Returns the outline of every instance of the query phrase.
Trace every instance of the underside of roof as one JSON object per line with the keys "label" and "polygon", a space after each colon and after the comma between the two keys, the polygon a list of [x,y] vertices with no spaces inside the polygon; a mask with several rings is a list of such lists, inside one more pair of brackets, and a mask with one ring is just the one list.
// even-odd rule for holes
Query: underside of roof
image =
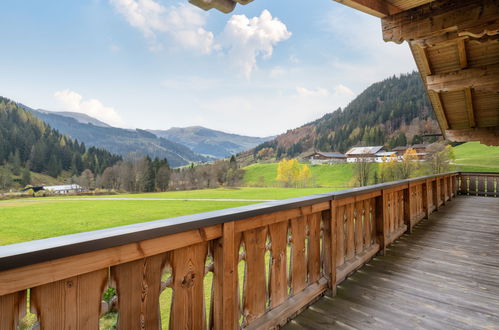
{"label": "underside of roof", "polygon": [[[490,145],[499,145],[499,0],[335,0],[338,2],[353,8],[381,18],[384,40],[399,43],[408,42],[433,107],[442,132],[447,139],[453,141],[477,141]],[[232,11],[237,4],[248,4],[253,0],[188,0],[192,3],[206,10],[214,8],[226,13]]]}

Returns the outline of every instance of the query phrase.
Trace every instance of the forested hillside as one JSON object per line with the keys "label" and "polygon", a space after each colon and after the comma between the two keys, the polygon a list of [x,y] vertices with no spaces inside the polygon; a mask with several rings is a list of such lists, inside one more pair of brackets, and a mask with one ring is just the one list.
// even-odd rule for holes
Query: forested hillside
{"label": "forested hillside", "polygon": [[74,175],[79,175],[83,170],[88,169],[95,173],[101,173],[105,168],[113,165],[123,158],[105,150],[93,147],[87,149],[84,144],[74,140],[60,133],[30,113],[19,107],[16,103],[0,96],[0,166],[5,165],[11,170],[14,176],[20,176],[22,171],[29,174],[28,169],[34,172],[47,174],[53,177],[59,176],[62,171],[69,171]]}
{"label": "forested hillside", "polygon": [[209,158],[197,154],[184,145],[157,136],[145,130],[135,129],[137,130],[119,128],[88,123],[67,114],[56,113],[47,111],[35,110],[28,107],[24,106],[30,112],[51,126],[63,133],[83,142],[87,145],[105,149],[129,159],[139,159],[145,156],[162,159],[166,158],[172,167],[176,167],[188,164],[192,162],[201,162],[209,160]]}
{"label": "forested hillside", "polygon": [[344,152],[352,146],[361,145],[384,145],[390,148],[396,146],[411,143],[422,143],[422,133],[439,133],[440,131],[419,75],[416,71],[409,74],[403,74],[397,77],[394,76],[374,84],[369,87],[357,97],[346,107],[325,115],[321,118],[296,129],[290,130],[274,139],[260,145],[252,151],[257,158],[278,157],[292,157],[309,150],[333,151]]}

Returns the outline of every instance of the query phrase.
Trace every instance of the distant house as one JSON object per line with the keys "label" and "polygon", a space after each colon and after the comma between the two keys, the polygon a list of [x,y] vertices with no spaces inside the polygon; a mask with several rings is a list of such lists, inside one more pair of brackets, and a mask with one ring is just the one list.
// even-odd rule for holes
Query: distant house
{"label": "distant house", "polygon": [[385,151],[383,146],[369,146],[367,147],[354,147],[349,150],[346,152],[347,162],[352,163],[352,162],[356,162],[360,160],[362,160],[370,162],[375,162],[377,157],[376,155],[377,153]]}
{"label": "distant house", "polygon": [[84,192],[85,190],[84,188],[77,184],[71,184],[69,185],[63,185],[47,186],[43,186],[43,189],[51,192],[56,194],[60,194],[75,193]]}
{"label": "distant house", "polygon": [[309,161],[312,165],[327,164],[333,164],[346,162],[346,157],[344,154],[336,152],[325,152],[317,151],[305,157],[302,159]]}
{"label": "distant house", "polygon": [[[380,163],[384,161],[386,156],[386,159],[388,159],[393,156],[397,156],[397,153],[394,151],[390,151],[388,152],[379,152],[375,154],[375,162]],[[398,160],[398,157],[397,158]]]}
{"label": "distant house", "polygon": [[407,150],[407,149],[411,148],[415,150],[418,157],[418,159],[425,159],[427,156],[427,150],[428,144],[416,144],[414,145],[404,146],[400,146],[393,149],[397,154],[398,157],[402,157]]}

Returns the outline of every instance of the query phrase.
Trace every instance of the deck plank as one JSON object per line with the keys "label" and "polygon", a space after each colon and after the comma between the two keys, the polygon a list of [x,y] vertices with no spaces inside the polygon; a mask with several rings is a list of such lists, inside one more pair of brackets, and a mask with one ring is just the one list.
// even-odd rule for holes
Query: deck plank
{"label": "deck plank", "polygon": [[427,219],[421,221],[415,226],[412,234],[402,236],[387,249],[385,256],[377,256],[362,268],[339,285],[335,298],[323,297],[310,306],[286,325],[283,329],[403,329],[422,328],[443,329],[448,328],[475,329],[499,329],[499,253],[499,198],[473,197],[458,197],[447,203]]}

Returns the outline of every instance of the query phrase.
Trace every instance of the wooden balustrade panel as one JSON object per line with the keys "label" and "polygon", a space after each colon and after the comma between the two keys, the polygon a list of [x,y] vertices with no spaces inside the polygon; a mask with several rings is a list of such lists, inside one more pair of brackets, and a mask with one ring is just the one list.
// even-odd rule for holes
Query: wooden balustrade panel
{"label": "wooden balustrade panel", "polygon": [[291,290],[293,295],[294,295],[302,291],[307,285],[307,266],[305,242],[306,232],[305,234],[306,217],[299,217],[291,220],[291,233],[292,237],[291,256]]}
{"label": "wooden balustrade panel", "polygon": [[346,243],[345,260],[347,261],[351,259],[355,256],[355,234],[354,211],[354,203],[349,203],[351,204],[346,205]]}
{"label": "wooden balustrade panel", "polygon": [[398,202],[397,207],[397,219],[396,223],[397,223],[396,229],[397,229],[401,228],[404,224],[404,195],[402,190],[401,190],[397,192],[397,198]]}
{"label": "wooden balustrade panel", "polygon": [[99,326],[99,321],[102,295],[107,282],[108,272],[108,268],[57,281],[36,287],[31,289],[30,295],[31,305],[31,311],[37,315],[41,329],[97,329]]}
{"label": "wooden balustrade panel", "polygon": [[468,193],[468,177],[466,176],[460,176],[460,193],[464,195],[467,195]]}
{"label": "wooden balustrade panel", "polygon": [[[497,197],[498,195],[495,189],[495,185],[494,182],[496,178],[497,177],[490,176],[488,177],[487,178],[487,196],[492,197]],[[498,189],[499,191],[499,186]]]}
{"label": "wooden balustrade panel", "polygon": [[286,266],[287,262],[286,253],[287,245],[288,221],[284,221],[269,225],[269,230],[271,241],[271,250],[270,291],[271,309],[279,305],[286,300],[288,296],[287,283],[287,271]]}
{"label": "wooden balustrade panel", "polygon": [[21,291],[13,293],[2,296],[0,296],[0,329],[17,329],[19,324],[19,320],[23,318],[26,312],[26,290]]}
{"label": "wooden balustrade panel", "polygon": [[249,324],[265,312],[267,295],[266,287],[265,268],[266,238],[267,239],[267,226],[243,232],[243,237],[246,254],[246,268],[244,282],[244,290],[243,313],[245,324]]}
{"label": "wooden balustrade panel", "polygon": [[345,236],[345,214],[346,206],[340,206],[336,208],[336,266],[338,267],[344,264],[345,258],[346,247],[345,245],[346,241]]}
{"label": "wooden balustrade panel", "polygon": [[478,176],[478,182],[477,191],[477,195],[482,196],[486,195],[486,189],[485,191],[487,177],[483,176]]}
{"label": "wooden balustrade panel", "polygon": [[364,212],[363,231],[363,245],[365,249],[369,248],[370,247],[372,243],[371,239],[372,231],[371,209],[372,201],[374,199],[367,199],[363,201],[362,200]]}
{"label": "wooden balustrade panel", "polygon": [[223,290],[224,286],[223,269],[224,265],[223,262],[224,258],[223,251],[223,242],[222,238],[214,240],[210,242],[213,258],[213,281],[211,297],[210,311],[209,328],[210,330],[223,328],[223,319],[224,315],[223,306]]}
{"label": "wooden balustrade panel", "polygon": [[336,270],[336,264],[332,259],[333,247],[332,249],[333,244],[332,217],[332,210],[326,210],[322,212],[322,236],[323,240],[322,245],[322,257],[321,255],[322,263],[322,277],[328,279],[330,289],[332,286],[332,280],[334,276],[332,275],[333,269]]}
{"label": "wooden balustrade panel", "polygon": [[363,201],[358,201],[354,203],[355,211],[355,248],[356,254],[362,253],[364,248],[364,233],[363,229],[364,225],[363,221],[364,215],[364,205]]}
{"label": "wooden balustrade panel", "polygon": [[308,234],[308,285],[312,284],[316,282],[320,279],[321,271],[321,257],[320,253],[321,233],[321,219],[322,221],[321,213],[314,213],[314,214],[307,216],[309,236]]}
{"label": "wooden balustrade panel", "polygon": [[[162,271],[167,261],[168,253],[164,253],[153,256],[122,264],[112,267],[111,272],[112,277],[116,284],[118,300],[118,328],[123,329],[160,329],[161,325],[159,299],[161,288],[161,283]],[[165,306],[166,309],[171,306]]]}
{"label": "wooden balustrade panel", "polygon": [[207,255],[208,245],[207,241],[172,251],[171,255],[173,296],[171,310],[170,325],[170,329],[202,329],[206,327],[205,314],[204,287],[205,264]]}
{"label": "wooden balustrade panel", "polygon": [[477,185],[476,180],[477,182],[477,177],[475,176],[470,176],[469,179],[469,191],[470,195],[476,196],[477,194]]}

